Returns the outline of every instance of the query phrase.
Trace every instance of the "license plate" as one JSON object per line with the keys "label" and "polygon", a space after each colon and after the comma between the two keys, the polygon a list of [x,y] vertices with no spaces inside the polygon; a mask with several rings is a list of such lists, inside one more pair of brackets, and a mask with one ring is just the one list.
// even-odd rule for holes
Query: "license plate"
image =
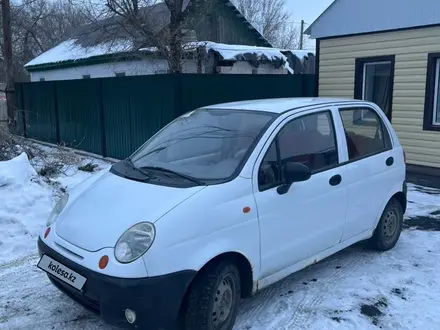
{"label": "license plate", "polygon": [[79,290],[82,289],[87,279],[83,276],[79,274],[67,267],[55,260],[46,255],[43,255],[38,264],[37,267],[50,274],[54,276],[73,287]]}

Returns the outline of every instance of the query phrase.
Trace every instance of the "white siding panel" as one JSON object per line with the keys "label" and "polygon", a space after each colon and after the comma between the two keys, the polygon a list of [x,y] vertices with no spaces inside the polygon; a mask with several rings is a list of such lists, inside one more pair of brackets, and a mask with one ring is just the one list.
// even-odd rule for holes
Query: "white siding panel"
{"label": "white siding panel", "polygon": [[320,77],[319,96],[354,97],[355,69],[355,62],[357,58],[387,55],[396,55],[392,117],[392,123],[406,152],[408,164],[422,165],[440,168],[440,132],[423,131],[423,124],[424,108],[426,89],[426,77],[428,52],[440,52],[440,27],[428,28],[394,32],[321,40],[320,45]]}

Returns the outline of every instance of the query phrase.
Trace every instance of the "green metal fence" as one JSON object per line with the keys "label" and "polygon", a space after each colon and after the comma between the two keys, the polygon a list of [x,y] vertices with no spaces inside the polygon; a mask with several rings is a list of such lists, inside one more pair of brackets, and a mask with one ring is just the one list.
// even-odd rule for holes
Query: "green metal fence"
{"label": "green metal fence", "polygon": [[19,123],[18,132],[28,137],[51,143],[63,143],[71,147],[119,159],[125,158],[161,128],[180,115],[201,106],[225,102],[252,99],[288,97],[315,96],[315,75],[189,75],[159,75],[44,82],[21,83],[16,85]]}

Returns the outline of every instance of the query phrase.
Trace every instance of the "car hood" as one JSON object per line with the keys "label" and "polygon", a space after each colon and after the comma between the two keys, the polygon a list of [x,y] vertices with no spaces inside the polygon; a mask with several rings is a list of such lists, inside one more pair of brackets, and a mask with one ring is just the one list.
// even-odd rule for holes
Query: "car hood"
{"label": "car hood", "polygon": [[96,251],[108,247],[114,247],[120,236],[130,227],[142,221],[156,222],[164,215],[184,201],[204,188],[200,186],[188,188],[175,188],[134,181],[120,177],[109,172],[105,172],[75,188],[72,192],[68,203],[56,222],[56,232],[58,236],[72,244],[88,251]]}

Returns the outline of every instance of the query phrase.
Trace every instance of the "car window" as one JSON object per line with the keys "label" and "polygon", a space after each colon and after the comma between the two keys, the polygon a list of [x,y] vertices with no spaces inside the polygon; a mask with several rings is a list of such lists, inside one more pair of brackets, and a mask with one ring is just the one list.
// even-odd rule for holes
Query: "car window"
{"label": "car window", "polygon": [[369,108],[351,108],[347,109],[339,109],[345,132],[349,157],[349,160],[353,160],[362,158],[379,153],[391,148],[391,140],[389,134],[384,125],[382,120],[374,110]]}
{"label": "car window", "polygon": [[330,168],[338,164],[338,155],[336,137],[331,113],[329,110],[300,117],[289,122],[280,131],[263,159],[258,175],[260,190],[264,190],[281,184],[283,180],[282,175],[284,165],[289,162],[299,162],[305,164],[314,173]]}
{"label": "car window", "polygon": [[277,140],[275,139],[272,143],[267,152],[260,166],[258,174],[258,178],[260,190],[265,190],[280,185],[282,182],[280,169],[277,148]]}
{"label": "car window", "polygon": [[130,157],[134,166],[140,169],[160,168],[189,176],[208,183],[229,180],[236,176],[264,132],[276,117],[274,114],[258,111],[227,109],[197,109],[176,119],[149,140]]}

